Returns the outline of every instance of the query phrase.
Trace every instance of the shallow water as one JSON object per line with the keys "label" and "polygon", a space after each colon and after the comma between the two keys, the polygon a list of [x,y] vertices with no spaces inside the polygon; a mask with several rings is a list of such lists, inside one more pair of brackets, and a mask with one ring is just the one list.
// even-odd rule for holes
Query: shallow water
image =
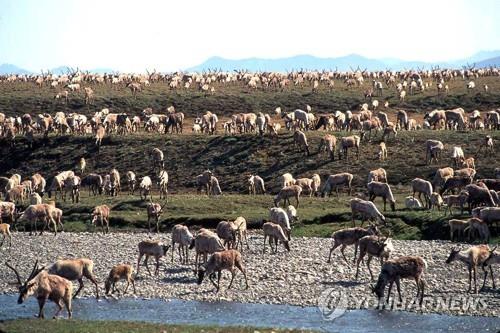
{"label": "shallow water", "polygon": [[[449,331],[478,332],[497,332],[500,328],[500,319],[491,317],[454,316],[431,314],[419,314],[396,311],[354,310],[348,311],[342,316],[332,321],[324,321],[320,312],[316,307],[301,307],[297,306],[241,303],[220,301],[215,303],[194,301],[174,300],[165,301],[156,299],[147,300],[128,298],[116,300],[76,299],[73,304],[74,319],[97,320],[114,320],[141,321],[163,323],[213,325],[246,325],[260,327],[293,328],[313,329],[328,332],[445,332]],[[0,295],[0,320],[32,317],[38,313],[38,305],[35,299],[31,297],[25,304],[17,305],[17,295]],[[54,303],[49,303],[45,309],[45,314],[48,319],[53,315],[55,308]]]}

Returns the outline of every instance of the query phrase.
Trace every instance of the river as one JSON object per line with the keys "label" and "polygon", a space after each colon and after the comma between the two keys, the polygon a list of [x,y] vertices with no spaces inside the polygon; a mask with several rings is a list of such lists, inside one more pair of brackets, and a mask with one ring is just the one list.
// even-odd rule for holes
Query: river
{"label": "river", "polygon": [[[118,300],[112,299],[98,300],[92,299],[78,299],[73,302],[74,319],[93,320],[112,320],[141,321],[159,323],[213,325],[245,325],[257,327],[292,328],[312,329],[327,332],[445,332],[451,331],[474,332],[497,332],[500,328],[500,319],[492,317],[457,316],[433,314],[418,314],[401,311],[349,310],[343,315],[331,321],[324,320],[318,308],[314,307],[244,303],[222,301],[218,302],[207,302],[195,301],[123,298]],[[30,298],[25,304],[17,305],[17,295],[0,295],[0,320],[32,317],[38,313],[38,304],[34,298]],[[46,317],[50,318],[55,310],[54,303],[47,303],[45,310]]]}

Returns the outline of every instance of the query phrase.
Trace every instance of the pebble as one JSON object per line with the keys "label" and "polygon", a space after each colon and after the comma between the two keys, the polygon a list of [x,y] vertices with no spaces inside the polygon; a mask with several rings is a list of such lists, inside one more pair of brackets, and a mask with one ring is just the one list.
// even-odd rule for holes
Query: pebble
{"label": "pebble", "polygon": [[[167,257],[160,259],[160,273],[157,278],[149,276],[145,267],[141,266],[139,276],[136,280],[137,295],[133,295],[131,286],[125,296],[145,299],[157,298],[165,300],[176,299],[213,301],[224,300],[239,302],[283,304],[302,306],[315,306],[322,291],[330,287],[344,292],[356,300],[365,298],[375,302],[375,297],[370,291],[369,284],[376,281],[370,281],[368,272],[364,263],[360,267],[360,277],[358,283],[354,280],[355,267],[347,267],[338,249],[332,253],[332,263],[326,263],[331,242],[328,238],[292,238],[293,250],[289,253],[279,246],[277,254],[261,253],[263,236],[253,230],[249,238],[250,250],[244,250],[243,257],[250,286],[246,291],[242,274],[238,270],[231,290],[227,289],[230,279],[230,273],[223,270],[219,294],[207,278],[197,286],[197,277],[193,274],[194,264],[194,252],[190,250],[190,265],[181,265],[176,252],[173,264],[168,253]],[[48,265],[56,259],[87,256],[94,261],[94,271],[101,289],[111,267],[120,263],[130,263],[136,268],[138,252],[137,243],[149,237],[144,233],[114,233],[105,235],[89,233],[69,233],[63,232],[54,237],[51,233],[40,236],[30,236],[26,233],[13,233],[13,246],[10,251],[5,245],[0,249],[1,262],[9,260],[17,267],[23,279],[29,274],[36,259],[43,265]],[[491,279],[487,279],[488,290],[477,295],[467,294],[468,280],[467,269],[463,263],[457,262],[447,265],[445,261],[452,247],[458,245],[447,241],[393,241],[395,249],[394,257],[405,255],[421,255],[426,259],[429,267],[424,276],[427,282],[426,297],[482,298],[488,306],[464,311],[460,308],[453,309],[411,308],[414,312],[500,316],[500,298],[498,292],[491,289]],[[0,289],[5,293],[16,293],[15,276],[5,265],[0,264]],[[402,280],[402,297],[413,298],[416,293],[414,280]],[[85,285],[80,297],[93,297],[95,290],[90,282],[84,278]],[[379,274],[378,259],[373,259],[371,265],[375,280]],[[152,236],[170,244],[170,234],[161,234]],[[344,251],[349,261],[353,259],[353,248],[349,247]],[[478,287],[482,285],[482,270],[478,269]],[[149,262],[150,268],[154,273],[154,258]],[[118,288],[124,290],[124,281],[118,283]],[[124,296],[120,295],[109,296],[118,299]],[[392,296],[396,296],[395,286]]]}

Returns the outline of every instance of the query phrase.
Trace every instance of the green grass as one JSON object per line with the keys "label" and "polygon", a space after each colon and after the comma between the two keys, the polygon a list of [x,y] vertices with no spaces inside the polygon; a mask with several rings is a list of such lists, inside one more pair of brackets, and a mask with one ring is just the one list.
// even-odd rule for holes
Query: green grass
{"label": "green grass", "polygon": [[[246,217],[250,229],[260,228],[264,220],[267,220],[273,201],[273,197],[269,195],[261,195],[255,196],[230,194],[217,197],[208,197],[204,195],[182,194],[170,195],[165,207],[165,211],[160,220],[160,230],[164,232],[169,231],[174,224],[182,223],[196,229],[201,227],[214,228],[220,220],[233,220],[240,215]],[[136,196],[124,195],[117,198],[88,196],[84,191],[79,204],[58,201],[57,205],[63,209],[65,230],[77,232],[94,230],[90,223],[90,214],[94,206],[103,203],[108,204],[112,209],[110,220],[111,229],[115,231],[145,231],[147,227],[146,202],[141,200]],[[344,193],[338,198],[334,196],[325,198],[307,197],[301,198],[299,210],[299,221],[294,224],[293,235],[298,237],[303,236],[330,237],[332,232],[352,225],[349,201],[350,197]],[[448,220],[450,216],[445,216],[443,211],[429,211],[425,210],[411,211],[403,207],[404,197],[409,194],[404,192],[400,189],[395,189],[397,204],[395,212],[383,212],[387,219],[387,225],[382,228],[384,232],[392,232],[394,239],[449,239],[448,229],[444,222]],[[382,203],[380,199],[376,199],[376,203],[382,211]],[[465,218],[465,216],[454,215],[454,218]],[[361,224],[357,218],[356,225]],[[23,230],[23,226],[19,226],[19,230]]]}
{"label": "green grass", "polygon": [[194,325],[182,325],[156,324],[136,322],[112,321],[94,321],[72,320],[51,320],[24,319],[20,320],[12,320],[0,322],[0,333],[43,333],[47,332],[56,333],[134,333],[158,333],[162,332],[175,333],[214,332],[212,333],[252,333],[256,331],[265,333],[274,332],[310,332],[312,331],[292,330],[285,330],[265,328],[239,327],[198,326]]}

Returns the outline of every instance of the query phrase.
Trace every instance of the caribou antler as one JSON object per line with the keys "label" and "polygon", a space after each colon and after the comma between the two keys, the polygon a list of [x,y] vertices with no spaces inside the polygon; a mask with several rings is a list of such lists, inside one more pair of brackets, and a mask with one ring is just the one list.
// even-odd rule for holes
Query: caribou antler
{"label": "caribou antler", "polygon": [[[31,273],[26,281],[26,283],[30,281],[35,277],[43,270],[46,268],[44,266],[38,269],[38,261],[37,259]],[[20,286],[24,285],[23,284],[17,269],[10,265],[9,262],[5,262],[6,266],[12,270],[13,270],[16,275],[16,277]]]}
{"label": "caribou antler", "polygon": [[30,274],[27,280],[28,281],[32,280],[37,274],[43,270],[43,267],[42,269],[38,269],[38,260],[36,260],[31,273]]}
{"label": "caribou antler", "polygon": [[5,262],[5,265],[12,270],[13,270],[16,276],[18,282],[20,286],[23,284],[21,280],[20,276],[18,272],[14,267],[9,264],[9,262]]}

